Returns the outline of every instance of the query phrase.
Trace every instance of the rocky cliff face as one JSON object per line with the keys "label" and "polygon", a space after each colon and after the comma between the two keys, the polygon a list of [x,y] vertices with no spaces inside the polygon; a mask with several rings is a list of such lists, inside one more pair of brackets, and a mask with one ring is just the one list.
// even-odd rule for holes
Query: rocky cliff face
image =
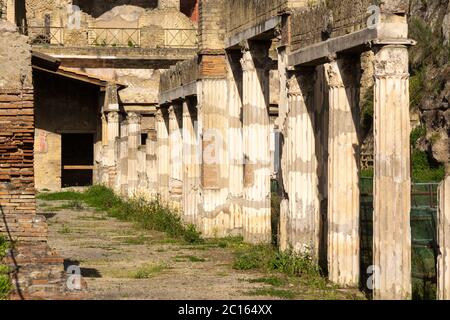
{"label": "rocky cliff face", "polygon": [[410,0],[409,15],[410,37],[417,41],[417,45],[411,49],[411,82],[410,86],[411,96],[411,109],[412,119],[415,119],[413,135],[413,141],[417,150],[427,153],[431,164],[438,163],[449,166],[450,156],[450,110],[449,106],[450,94],[450,0]]}

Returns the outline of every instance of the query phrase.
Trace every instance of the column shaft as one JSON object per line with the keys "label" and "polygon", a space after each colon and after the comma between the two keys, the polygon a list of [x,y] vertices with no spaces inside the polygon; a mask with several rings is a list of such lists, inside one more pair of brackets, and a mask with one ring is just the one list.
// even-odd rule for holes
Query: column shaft
{"label": "column shaft", "polygon": [[439,187],[439,201],[438,224],[438,244],[440,249],[440,253],[438,257],[437,269],[438,283],[438,300],[450,300],[450,175],[448,175]]}
{"label": "column shaft", "polygon": [[186,222],[194,224],[198,221],[199,192],[200,176],[200,159],[199,159],[197,115],[196,105],[189,100],[185,100],[183,103],[183,180],[183,217]]}
{"label": "column shaft", "polygon": [[203,79],[200,84],[199,117],[199,126],[202,133],[202,171],[201,175],[202,195],[202,207],[201,211],[202,219],[202,234],[207,237],[226,236],[230,234],[234,227],[233,222],[233,214],[229,210],[228,204],[229,190],[229,178],[228,143],[227,139],[228,127],[227,92],[227,83],[226,78],[212,78],[208,79]]}
{"label": "column shaft", "polygon": [[309,70],[290,72],[288,84],[288,105],[287,116],[284,126],[283,169],[283,179],[285,195],[282,205],[282,220],[280,232],[281,246],[283,250],[291,248],[298,253],[308,255],[317,260],[319,243],[318,232],[319,210],[317,164],[315,149],[314,103],[313,92],[314,74]]}
{"label": "column shaft", "polygon": [[135,196],[137,191],[139,182],[138,171],[138,148],[140,144],[141,124],[141,117],[138,113],[130,112],[127,117],[128,125],[128,196]]}
{"label": "column shaft", "polygon": [[409,96],[408,51],[405,46],[387,45],[376,49],[374,64],[375,74],[374,132],[375,148],[374,214],[374,264],[375,268],[374,285],[374,299],[411,299],[411,240],[410,219],[411,197],[410,158],[410,129]]}
{"label": "column shaft", "polygon": [[182,129],[182,106],[180,103],[176,103],[169,108],[169,141],[170,163],[170,176],[169,185],[170,199],[177,208],[181,204],[182,190],[183,169],[182,162],[183,152]]}
{"label": "column shaft", "polygon": [[169,166],[170,162],[169,145],[168,112],[166,108],[159,108],[156,114],[157,145],[157,156],[158,178],[158,192],[160,197],[163,202],[167,203],[169,200]]}
{"label": "column shaft", "polygon": [[329,88],[329,117],[328,200],[328,264],[329,280],[343,286],[359,286],[359,251],[360,246],[359,237],[359,141],[358,137],[359,107],[359,63],[358,59],[345,58],[327,64],[327,77]]}
{"label": "column shaft", "polygon": [[265,43],[250,43],[243,53],[242,63],[243,71],[243,116],[244,156],[245,160],[244,169],[244,190],[243,223],[244,240],[251,243],[271,243],[271,220],[270,167],[271,163],[270,152],[269,87],[269,71],[270,61],[268,57],[269,44]]}
{"label": "column shaft", "polygon": [[240,64],[241,52],[233,52],[228,54],[227,58],[228,64],[228,126],[228,131],[229,173],[229,190],[231,202],[230,207],[230,212],[233,218],[232,224],[236,230],[242,228],[242,208],[243,186],[243,151],[242,112],[242,69]]}

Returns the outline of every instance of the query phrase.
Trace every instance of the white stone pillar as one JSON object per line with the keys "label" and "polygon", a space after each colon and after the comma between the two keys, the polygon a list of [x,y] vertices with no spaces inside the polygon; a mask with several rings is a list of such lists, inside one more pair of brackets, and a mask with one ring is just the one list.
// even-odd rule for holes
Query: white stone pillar
{"label": "white stone pillar", "polygon": [[411,236],[410,219],[411,197],[410,156],[410,130],[409,97],[408,48],[402,45],[387,45],[375,47],[374,71],[375,75],[374,131],[375,149],[374,214],[374,265],[375,269],[374,280],[374,299],[411,299]]}
{"label": "white stone pillar", "polygon": [[108,183],[109,187],[113,188],[116,174],[117,159],[116,156],[117,155],[116,148],[116,141],[120,134],[119,119],[119,112],[112,111],[107,114],[106,138],[107,142],[106,148],[107,150],[106,154],[106,158],[104,162],[105,166],[107,166],[108,174]]}
{"label": "white stone pillar", "polygon": [[227,73],[228,93],[228,133],[229,175],[230,211],[232,218],[232,224],[234,229],[242,230],[242,209],[243,187],[243,136],[242,119],[241,115],[242,111],[242,70],[240,62],[242,55],[240,51],[231,52],[227,55],[228,69]]}
{"label": "white stone pillar", "polygon": [[173,205],[178,208],[181,206],[182,194],[183,167],[182,163],[183,157],[182,123],[182,107],[181,103],[175,103],[169,107],[169,141],[170,163],[169,189],[170,199]]}
{"label": "white stone pillar", "polygon": [[359,144],[359,88],[360,72],[359,59],[349,58],[344,58],[329,63],[326,67],[326,72],[329,89],[329,135],[328,148],[329,152],[328,163],[328,271],[330,281],[343,286],[357,287],[359,283],[360,266],[359,259],[360,246],[359,227]]}
{"label": "white stone pillar", "polygon": [[156,199],[158,192],[158,176],[157,153],[157,141],[156,130],[152,129],[149,133],[146,144],[146,174],[148,182],[148,186],[149,190],[148,191],[152,199]]}
{"label": "white stone pillar", "polygon": [[128,131],[129,129],[127,120],[121,122],[121,128],[120,132],[121,136],[119,143],[119,160],[120,158],[119,168],[120,172],[118,182],[118,186],[120,189],[120,193],[124,196],[128,196],[128,138]]}
{"label": "white stone pillar", "polygon": [[438,279],[437,284],[437,292],[439,300],[450,300],[450,175],[447,175],[445,179],[439,187],[439,195],[438,228],[438,244],[440,253],[438,257],[437,266],[437,275]]}
{"label": "white stone pillar", "polygon": [[244,155],[245,159],[244,170],[243,226],[244,240],[251,243],[271,243],[271,210],[270,167],[271,163],[270,152],[269,86],[269,80],[270,60],[267,54],[271,43],[263,42],[259,43],[250,42],[244,50],[241,62],[243,70],[243,119]]}
{"label": "white stone pillar", "polygon": [[287,116],[284,126],[284,144],[282,158],[282,168],[285,197],[281,204],[282,214],[280,228],[280,245],[282,250],[292,248],[295,252],[309,256],[317,260],[319,244],[319,209],[317,163],[315,148],[316,141],[314,108],[314,73],[310,70],[289,71],[288,90],[288,105]]}
{"label": "white stone pillar", "polygon": [[141,116],[134,112],[130,112],[127,117],[128,125],[128,196],[131,197],[135,196],[138,188],[139,183],[138,170],[138,149],[140,144],[141,124]]}
{"label": "white stone pillar", "polygon": [[197,115],[197,106],[193,102],[194,99],[186,99],[183,103],[183,175],[183,217],[186,222],[194,224],[198,223],[198,210],[200,195],[199,196],[200,180],[200,164],[199,149]]}
{"label": "white stone pillar", "polygon": [[202,198],[201,202],[202,206],[201,211],[202,220],[201,227],[202,234],[206,237],[220,237],[230,235],[234,227],[234,221],[233,214],[229,209],[229,186],[228,143],[227,139],[228,127],[227,93],[227,83],[226,78],[211,78],[209,79],[203,79],[199,84],[199,124],[202,140],[201,144],[202,156],[201,174]]}
{"label": "white stone pillar", "polygon": [[166,204],[169,200],[169,167],[170,163],[169,142],[169,133],[168,112],[167,108],[158,108],[156,115],[157,145],[157,157],[158,179],[158,192],[161,199]]}

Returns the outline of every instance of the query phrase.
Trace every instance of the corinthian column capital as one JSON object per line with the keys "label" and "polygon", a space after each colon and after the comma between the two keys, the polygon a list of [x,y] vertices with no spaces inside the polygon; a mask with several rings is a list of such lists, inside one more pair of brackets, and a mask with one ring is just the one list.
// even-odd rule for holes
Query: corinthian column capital
{"label": "corinthian column capital", "polygon": [[129,124],[140,124],[141,120],[141,115],[135,112],[129,112],[127,115],[127,120]]}
{"label": "corinthian column capital", "polygon": [[375,49],[374,72],[376,78],[389,77],[409,78],[408,61],[408,50],[406,46],[402,45],[385,45],[379,47]]}

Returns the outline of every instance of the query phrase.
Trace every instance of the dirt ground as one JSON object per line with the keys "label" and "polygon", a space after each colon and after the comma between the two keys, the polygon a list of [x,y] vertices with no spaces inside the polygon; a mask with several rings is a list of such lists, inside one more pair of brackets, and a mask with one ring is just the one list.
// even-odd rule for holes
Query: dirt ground
{"label": "dirt ground", "polygon": [[93,299],[135,299],[139,300],[156,299],[196,299],[201,300],[216,299],[220,300],[241,299],[246,300],[269,299],[358,299],[362,296],[354,290],[334,290],[320,291],[308,287],[294,279],[284,279],[281,284],[266,283],[266,277],[284,277],[255,271],[241,271],[233,269],[233,253],[231,249],[208,245],[187,245],[169,238],[160,232],[143,230],[128,222],[122,222],[82,205],[71,208],[62,208],[68,201],[44,201],[38,200],[39,213],[47,217],[49,225],[49,245],[55,248],[61,256],[65,258],[65,266],[78,265],[87,284],[88,296]]}

